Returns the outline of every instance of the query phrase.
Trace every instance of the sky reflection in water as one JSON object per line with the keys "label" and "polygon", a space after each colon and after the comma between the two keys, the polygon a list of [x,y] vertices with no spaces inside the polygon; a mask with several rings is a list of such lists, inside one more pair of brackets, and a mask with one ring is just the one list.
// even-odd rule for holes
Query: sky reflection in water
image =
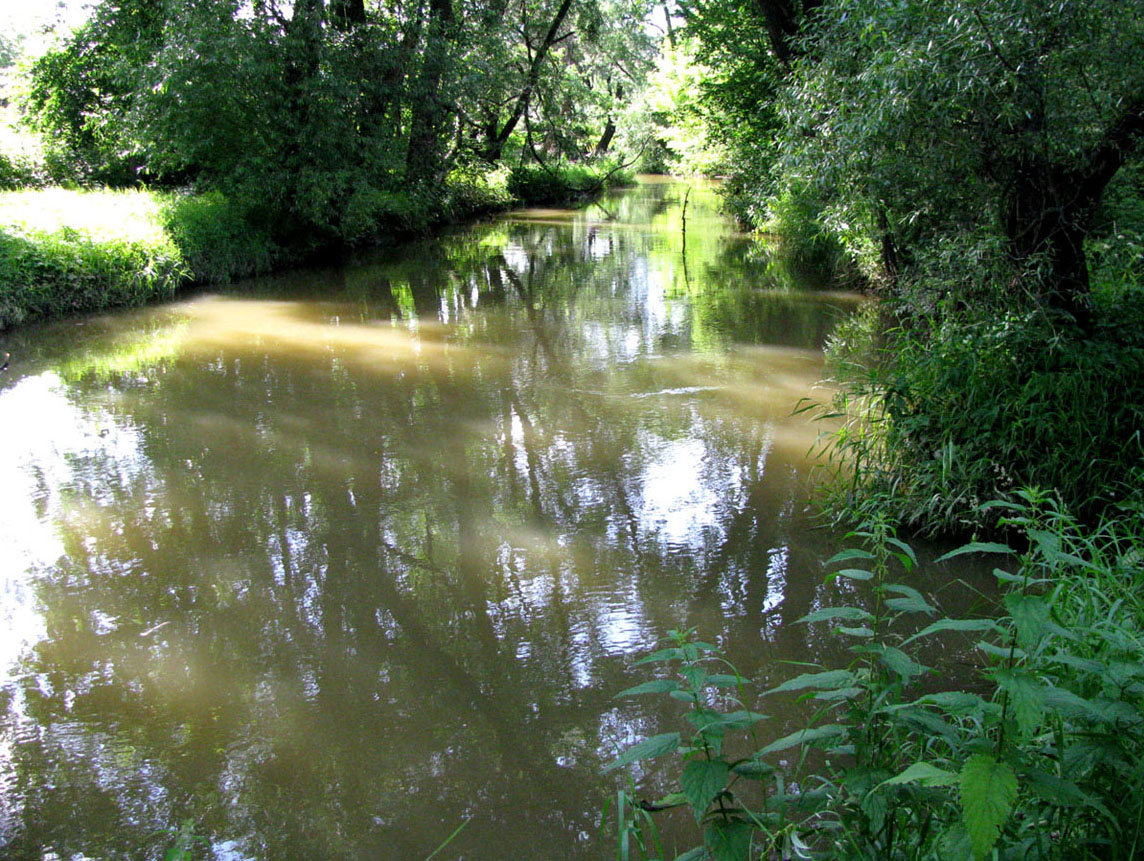
{"label": "sky reflection in water", "polygon": [[[674,702],[616,702],[614,693],[645,678],[630,662],[673,627],[697,625],[707,639],[725,641],[744,671],[764,681],[788,675],[775,661],[826,657],[836,646],[793,622],[824,597],[822,562],[837,548],[805,515],[807,455],[818,429],[789,413],[821,376],[821,343],[855,298],[788,288],[716,212],[712,188],[694,188],[683,233],[683,183],[651,182],[580,211],[531,210],[363,259],[340,269],[288,273],[168,306],[17,333],[6,347],[19,359],[0,389],[0,541],[0,707],[0,848],[10,856],[159,857],[185,820],[224,858],[424,857],[465,819],[470,823],[449,848],[469,858],[504,857],[510,832],[517,857],[595,857],[598,811],[617,780],[598,771],[623,745],[676,726]],[[660,777],[642,775],[651,795]]]}

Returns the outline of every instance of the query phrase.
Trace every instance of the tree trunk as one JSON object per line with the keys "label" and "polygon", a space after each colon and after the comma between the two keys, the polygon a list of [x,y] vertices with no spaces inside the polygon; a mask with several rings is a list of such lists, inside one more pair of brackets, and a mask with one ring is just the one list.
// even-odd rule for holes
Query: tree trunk
{"label": "tree trunk", "polygon": [[1004,227],[1014,258],[1021,263],[1033,263],[1038,257],[1047,264],[1048,273],[1041,286],[1041,298],[1050,306],[1071,314],[1083,328],[1087,329],[1092,319],[1089,273],[1084,245],[1097,207],[1108,184],[1122,165],[1138,139],[1144,135],[1144,91],[1131,100],[1079,166],[1067,168],[1026,157],[1017,159],[1004,198]]}
{"label": "tree trunk", "polygon": [[595,149],[595,154],[598,156],[606,153],[612,141],[617,130],[613,119],[609,117],[602,135]]}
{"label": "tree trunk", "polygon": [[499,132],[487,142],[484,155],[486,162],[495,163],[500,159],[504,146],[523,116],[540,76],[542,65],[550,49],[558,40],[558,32],[571,8],[573,0],[562,0],[541,44],[536,50],[531,61],[523,90],[517,98],[509,115]]}
{"label": "tree trunk", "polygon": [[440,85],[448,64],[454,35],[454,14],[451,0],[429,0],[429,25],[422,71],[417,85],[410,124],[410,135],[406,161],[407,178],[415,182],[434,180],[441,169],[441,133],[448,112],[440,101]]}

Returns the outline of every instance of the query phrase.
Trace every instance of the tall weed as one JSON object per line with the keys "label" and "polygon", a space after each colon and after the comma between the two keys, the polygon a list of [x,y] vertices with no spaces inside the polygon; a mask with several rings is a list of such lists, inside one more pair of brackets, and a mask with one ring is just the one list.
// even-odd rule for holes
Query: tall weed
{"label": "tall weed", "polygon": [[[965,554],[990,554],[1000,560],[995,572],[1003,597],[995,615],[978,618],[946,618],[918,590],[892,580],[895,571],[912,569],[915,555],[883,517],[870,521],[849,536],[861,543],[830,560],[838,569],[829,576],[867,585],[867,602],[819,608],[800,620],[807,625],[827,625],[850,643],[851,664],[801,673],[766,692],[763,696],[794,695],[818,709],[808,728],[770,740],[746,757],[728,757],[725,736],[748,727],[759,733],[743,680],[726,667],[718,650],[687,633],[671,632],[671,643],[641,661],[666,664],[674,673],[624,691],[620,696],[667,694],[688,704],[689,733],[663,733],[640,742],[607,766],[612,769],[668,754],[682,757],[678,791],[655,802],[628,801],[643,811],[686,805],[696,816],[699,844],[681,859],[807,858],[1134,858],[1144,846],[1144,637],[1140,590],[1144,583],[1144,536],[1139,522],[1111,521],[1089,535],[1046,494],[1021,490],[1015,502],[992,503],[1019,540],[1011,544],[972,542],[938,560],[949,564]],[[919,644],[933,637],[976,637],[980,665],[969,689],[944,689],[918,657]],[[652,846],[644,819],[627,819],[628,845]],[[751,781],[761,781],[763,791],[744,791]]]}

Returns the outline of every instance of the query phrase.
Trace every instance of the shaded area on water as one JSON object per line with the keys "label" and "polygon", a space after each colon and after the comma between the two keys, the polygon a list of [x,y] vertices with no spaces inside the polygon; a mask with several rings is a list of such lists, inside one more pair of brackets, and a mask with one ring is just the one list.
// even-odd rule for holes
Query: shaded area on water
{"label": "shaded area on water", "polygon": [[3,663],[0,842],[8,855],[158,856],[188,818],[218,858],[423,857],[467,819],[451,850],[471,858],[595,856],[600,804],[617,782],[598,771],[622,747],[675,721],[670,702],[618,703],[613,694],[636,681],[630,660],[673,627],[691,626],[730,644],[743,671],[765,681],[790,675],[777,660],[830,660],[837,645],[792,622],[824,599],[822,562],[837,548],[831,536],[807,529],[807,454],[817,430],[789,413],[820,377],[822,341],[854,297],[787,290],[767,280],[766,262],[716,214],[709,186],[690,193],[686,235],[682,232],[683,184],[652,182],[583,210],[524,211],[337,270],[292,273],[171,306],[30,332],[12,350],[22,361],[0,394],[6,495],[0,537],[10,548],[0,571]]}

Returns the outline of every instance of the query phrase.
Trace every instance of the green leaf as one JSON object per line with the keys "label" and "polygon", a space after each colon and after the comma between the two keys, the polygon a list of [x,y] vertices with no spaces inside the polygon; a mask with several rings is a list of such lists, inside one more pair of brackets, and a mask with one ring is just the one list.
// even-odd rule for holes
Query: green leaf
{"label": "green leaf", "polygon": [[968,714],[985,705],[985,702],[981,696],[961,691],[946,691],[924,695],[917,700],[918,704],[933,704],[948,714],[959,715]]}
{"label": "green leaf", "polygon": [[721,759],[712,760],[696,759],[688,762],[684,767],[681,779],[681,790],[697,814],[701,815],[724,788],[730,771],[729,763]]}
{"label": "green leaf", "polygon": [[744,729],[759,721],[766,719],[767,715],[746,710],[738,710],[722,715],[721,722],[727,727],[731,729]]}
{"label": "green leaf", "polygon": [[842,569],[830,575],[830,579],[844,578],[853,580],[864,581],[872,580],[874,576],[873,572],[864,569],[849,568]]}
{"label": "green leaf", "polygon": [[738,688],[740,684],[745,685],[751,684],[750,680],[744,679],[738,676],[727,674],[710,674],[707,680],[707,684],[717,687],[730,688]]}
{"label": "green leaf", "polygon": [[856,680],[854,673],[848,670],[832,670],[820,672],[802,674],[786,681],[767,691],[762,695],[813,688],[819,690],[829,690],[852,686]]}
{"label": "green leaf", "polygon": [[754,759],[747,759],[733,765],[731,770],[735,773],[745,778],[760,780],[774,773],[775,768],[760,760]]}
{"label": "green leaf", "polygon": [[992,619],[941,619],[928,626],[904,641],[903,646],[917,639],[943,631],[986,631],[999,629],[998,625]]}
{"label": "green leaf", "polygon": [[937,858],[952,861],[968,858],[973,853],[969,834],[963,822],[958,821],[946,831],[939,836],[937,843],[938,849]]}
{"label": "green leaf", "polygon": [[836,690],[826,691],[820,691],[814,695],[814,700],[827,701],[834,701],[848,699],[857,699],[866,691],[860,687],[847,687]]}
{"label": "green leaf", "polygon": [[826,563],[828,565],[855,560],[871,560],[876,559],[876,555],[867,550],[856,548],[852,548],[841,551],[830,558]]}
{"label": "green leaf", "polygon": [[918,762],[911,765],[899,774],[882,782],[879,786],[903,784],[908,783],[919,783],[924,786],[949,786],[957,784],[959,780],[958,774],[944,770],[925,762]]}
{"label": "green leaf", "polygon": [[614,696],[617,698],[639,695],[649,693],[665,693],[679,689],[679,684],[672,680],[652,680],[622,691]]}
{"label": "green leaf", "polygon": [[886,606],[900,612],[917,612],[926,613],[931,615],[937,613],[936,609],[925,600],[921,593],[911,587],[899,584],[888,584],[884,587],[887,592],[906,596],[902,598],[892,598],[885,601]]}
{"label": "green leaf", "polygon": [[648,663],[683,660],[684,656],[682,649],[676,648],[665,648],[653,652],[634,662],[634,665],[640,665]]}
{"label": "green leaf", "polygon": [[1079,807],[1085,805],[1089,802],[1089,797],[1071,781],[1037,770],[1030,770],[1022,775],[1029,789],[1040,798],[1050,804],[1067,807]]}
{"label": "green leaf", "polygon": [[917,564],[917,558],[915,552],[909,544],[891,536],[886,538],[887,543],[898,548],[913,566]]}
{"label": "green leaf", "polygon": [[1008,818],[1018,794],[1018,785],[1016,775],[1007,763],[1000,762],[988,755],[979,753],[970,757],[962,768],[959,781],[963,819],[969,834],[974,856],[979,859],[987,855],[995,843],[1002,827]]}
{"label": "green leaf", "polygon": [[992,542],[972,542],[946,553],[934,561],[937,562],[943,562],[961,555],[972,553],[999,553],[1017,555],[1015,551],[1006,545]]}
{"label": "green leaf", "polygon": [[840,607],[836,608],[825,608],[809,613],[797,621],[801,623],[810,623],[834,619],[839,619],[851,621],[866,621],[871,620],[875,617],[869,612],[857,607]]}
{"label": "green leaf", "polygon": [[1046,695],[1046,687],[1027,671],[1019,669],[1002,669],[995,672],[994,679],[1000,687],[1007,694],[1022,737],[1028,738],[1039,726],[1045,705]]}
{"label": "green leaf", "polygon": [[859,638],[869,638],[874,636],[874,631],[867,627],[852,627],[840,626],[834,630],[838,633]]}
{"label": "green leaf", "polygon": [[764,747],[759,753],[764,755],[788,749],[797,745],[807,745],[827,739],[833,740],[846,737],[849,731],[846,726],[837,724],[829,724],[818,727],[797,731],[781,738]]}
{"label": "green leaf", "polygon": [[883,650],[880,657],[885,666],[902,679],[903,683],[908,684],[911,679],[926,672],[928,668],[916,662],[903,652],[895,647],[887,646]]}
{"label": "green leaf", "polygon": [[650,737],[626,750],[617,758],[603,768],[603,774],[635,762],[658,757],[674,751],[680,744],[680,734],[676,732],[671,732]]}
{"label": "green leaf", "polygon": [[1018,644],[1026,650],[1035,646],[1049,633],[1051,608],[1047,600],[1039,596],[1015,594],[1005,596],[1004,603],[1016,626]]}
{"label": "green leaf", "polygon": [[749,857],[750,848],[754,827],[750,822],[739,820],[724,820],[720,819],[712,822],[705,831],[704,836],[705,845],[711,854],[713,861],[743,861]]}

